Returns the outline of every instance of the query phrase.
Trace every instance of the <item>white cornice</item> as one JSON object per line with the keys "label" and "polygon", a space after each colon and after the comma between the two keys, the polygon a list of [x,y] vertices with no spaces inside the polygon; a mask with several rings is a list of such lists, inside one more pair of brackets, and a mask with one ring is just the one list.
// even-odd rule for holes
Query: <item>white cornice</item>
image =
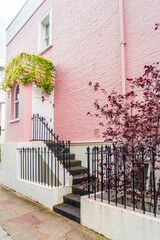
{"label": "white cornice", "polygon": [[6,44],[8,44],[14,37],[23,26],[34,13],[37,9],[45,0],[28,0],[17,15],[16,16],[6,30]]}

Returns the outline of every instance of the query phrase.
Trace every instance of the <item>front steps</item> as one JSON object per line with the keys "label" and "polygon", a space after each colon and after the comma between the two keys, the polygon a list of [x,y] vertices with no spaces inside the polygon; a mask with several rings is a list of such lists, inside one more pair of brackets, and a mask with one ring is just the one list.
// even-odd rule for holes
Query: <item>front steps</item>
{"label": "front steps", "polygon": [[[85,173],[87,172],[87,168],[81,166],[81,161],[77,160],[75,160],[75,156],[74,154],[74,159],[72,154],[72,158],[70,162],[70,172],[73,176],[73,180],[72,193],[67,195],[63,197],[64,203],[62,204],[57,205],[53,207],[53,210],[58,213],[66,217],[79,223],[80,223],[80,196],[88,194],[86,190],[83,190],[82,183],[85,181],[87,181],[87,176]],[[66,161],[65,159],[65,164],[69,164],[67,159]]]}

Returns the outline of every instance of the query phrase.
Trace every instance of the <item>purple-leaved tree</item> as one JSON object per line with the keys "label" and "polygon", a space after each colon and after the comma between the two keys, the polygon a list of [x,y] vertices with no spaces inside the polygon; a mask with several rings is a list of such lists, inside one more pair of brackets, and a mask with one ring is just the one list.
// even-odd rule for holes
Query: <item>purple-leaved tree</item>
{"label": "purple-leaved tree", "polygon": [[[99,125],[104,128],[103,135],[104,140],[108,143],[110,143],[114,146],[110,155],[115,156],[115,150],[118,161],[117,160],[116,187],[117,193],[121,193],[125,188],[126,196],[131,196],[130,204],[134,202],[135,206],[138,207],[143,202],[143,209],[150,211],[157,211],[159,192],[159,185],[160,173],[159,169],[160,143],[160,73],[159,64],[158,62],[151,65],[144,66],[144,73],[141,77],[133,79],[127,79],[129,82],[129,91],[123,95],[113,90],[110,94],[97,83],[93,86],[95,92],[100,91],[104,95],[105,103],[101,105],[97,99],[94,104],[96,110],[95,114],[88,112],[87,115],[98,117],[100,120]],[[104,171],[110,171],[109,178],[104,178],[103,188],[108,192],[108,187],[114,191],[115,191],[115,161],[111,160],[109,166],[106,161],[103,164]],[[90,81],[89,86],[93,85]],[[124,175],[124,166],[125,168],[125,178]]]}

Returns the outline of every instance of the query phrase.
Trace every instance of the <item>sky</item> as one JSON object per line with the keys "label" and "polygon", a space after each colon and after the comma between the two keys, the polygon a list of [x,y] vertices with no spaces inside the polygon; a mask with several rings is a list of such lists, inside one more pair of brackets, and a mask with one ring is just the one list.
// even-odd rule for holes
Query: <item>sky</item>
{"label": "sky", "polygon": [[[21,9],[27,0],[0,0],[0,66],[5,66],[6,58],[6,29],[12,21],[17,14]],[[5,100],[5,95],[3,91],[1,89],[0,92],[0,102],[6,101]],[[4,74],[1,71],[0,74],[0,83],[2,82]]]}
{"label": "sky", "polygon": [[9,25],[20,10],[23,6],[27,0],[0,0],[0,66],[4,64],[5,63],[6,55],[6,29]]}

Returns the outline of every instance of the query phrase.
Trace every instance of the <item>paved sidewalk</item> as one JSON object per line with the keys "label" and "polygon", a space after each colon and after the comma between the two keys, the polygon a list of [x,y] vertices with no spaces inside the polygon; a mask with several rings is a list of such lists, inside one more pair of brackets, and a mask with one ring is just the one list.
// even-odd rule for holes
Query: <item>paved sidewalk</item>
{"label": "paved sidewalk", "polygon": [[30,200],[11,190],[0,185],[0,240],[36,240],[105,240],[108,239],[88,229],[79,224],[64,217]]}
{"label": "paved sidewalk", "polygon": [[13,240],[11,238],[4,229],[0,226],[0,240]]}

